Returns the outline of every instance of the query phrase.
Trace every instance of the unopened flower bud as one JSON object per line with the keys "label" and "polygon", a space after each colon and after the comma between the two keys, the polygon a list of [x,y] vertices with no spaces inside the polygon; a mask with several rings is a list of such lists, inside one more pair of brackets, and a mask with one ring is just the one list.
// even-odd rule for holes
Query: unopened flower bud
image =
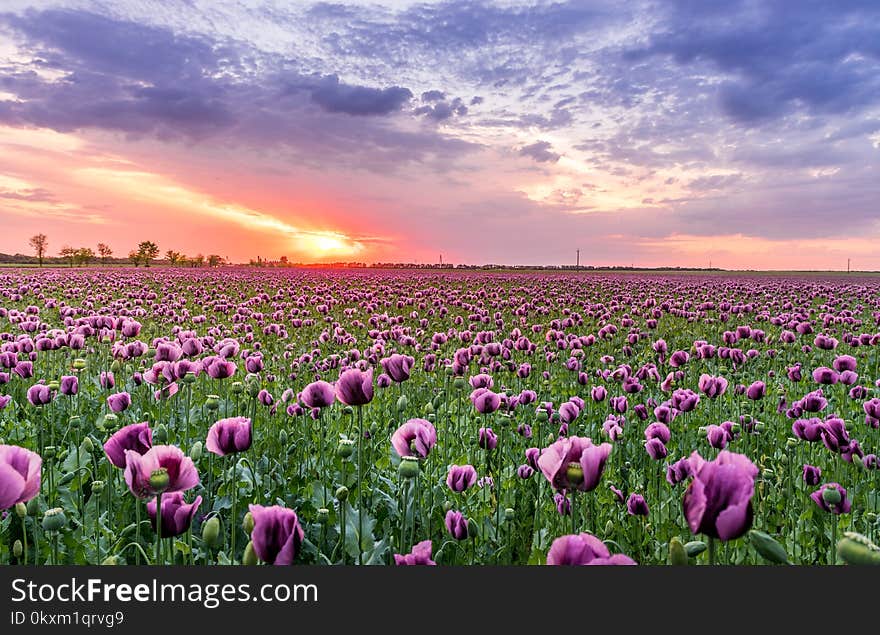
{"label": "unopened flower bud", "polygon": [[23,551],[23,546],[21,540],[16,539],[13,545],[13,554],[16,559],[21,558]]}
{"label": "unopened flower bud", "polygon": [[197,461],[201,458],[203,450],[203,446],[201,441],[195,441],[190,450],[189,456],[193,461]]}
{"label": "unopened flower bud", "polygon": [[218,516],[213,516],[204,523],[202,531],[202,538],[204,542],[208,547],[213,548],[219,544],[220,530],[220,520]]}
{"label": "unopened flower bud", "polygon": [[254,526],[254,521],[252,513],[249,510],[244,516],[242,523],[242,528],[245,534],[249,535],[252,533]]}
{"label": "unopened flower bud", "polygon": [[24,503],[20,502],[15,505],[15,511],[16,515],[20,518],[25,518],[27,515],[27,507]]}
{"label": "unopened flower bud", "polygon": [[668,561],[670,565],[677,566],[684,566],[688,564],[688,555],[684,545],[677,536],[673,536],[670,540],[669,545],[669,552]]}
{"label": "unopened flower bud", "polygon": [[335,495],[337,501],[342,502],[346,501],[348,497],[349,493],[348,487],[341,486],[336,490]]}
{"label": "unopened flower bud", "polygon": [[405,394],[399,397],[396,404],[397,413],[401,413],[405,411],[408,405],[408,399]]}
{"label": "unopened flower bud", "polygon": [[255,566],[258,562],[258,558],[255,552],[253,541],[249,541],[246,546],[244,552],[242,559],[242,564],[246,566]]}

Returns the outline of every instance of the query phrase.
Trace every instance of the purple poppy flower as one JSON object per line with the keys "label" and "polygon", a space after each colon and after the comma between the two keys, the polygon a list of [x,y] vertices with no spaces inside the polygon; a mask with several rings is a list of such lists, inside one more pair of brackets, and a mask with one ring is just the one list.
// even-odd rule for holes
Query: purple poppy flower
{"label": "purple poppy flower", "polygon": [[425,540],[414,545],[410,553],[404,555],[394,554],[394,558],[396,566],[404,566],[427,565],[432,566],[437,564],[431,559],[432,553],[432,544],[431,540]]}
{"label": "purple poppy flower", "polygon": [[715,425],[709,425],[707,428],[707,439],[712,448],[721,450],[725,448],[731,439],[728,430],[721,426]]}
{"label": "purple poppy flower", "polygon": [[[193,519],[202,501],[202,496],[197,496],[192,504],[186,504],[183,494],[179,492],[171,492],[162,496],[161,533],[162,538],[176,537],[183,534],[190,528]],[[154,530],[156,529],[157,500],[155,498],[146,504],[147,512]]]}
{"label": "purple poppy flower", "polygon": [[847,496],[847,490],[837,483],[833,482],[831,483],[823,484],[820,489],[810,495],[811,499],[822,509],[827,512],[837,515],[851,512],[851,503]]}
{"label": "purple poppy flower", "polygon": [[682,482],[693,475],[693,470],[690,461],[690,457],[685,457],[668,466],[667,465],[666,479],[669,484],[674,486]]}
{"label": "purple poppy flower", "polygon": [[554,488],[558,490],[577,489],[585,492],[594,490],[599,484],[612,448],[610,443],[595,445],[590,438],[578,437],[562,438],[543,450],[538,461],[539,468]]}
{"label": "purple poppy flower", "polygon": [[468,534],[468,519],[459,511],[455,511],[450,509],[445,516],[445,525],[450,535],[456,540],[463,540],[467,538]]}
{"label": "purple poppy flower", "polygon": [[655,422],[645,427],[644,434],[646,440],[653,438],[657,438],[664,444],[668,443],[671,437],[671,432],[667,425],[660,422]]}
{"label": "purple poppy flower", "polygon": [[746,456],[722,450],[714,461],[705,461],[696,451],[692,453],[690,461],[694,477],[683,498],[683,511],[693,534],[701,533],[725,541],[740,537],[750,528],[753,516],[751,500],[754,493],[754,483],[759,470]]}
{"label": "purple poppy flower", "polygon": [[[126,465],[125,470],[125,481],[133,495],[139,498],[151,498],[161,492],[185,491],[199,485],[199,477],[193,462],[177,446],[164,445],[154,446],[142,454],[132,450],[125,450]],[[160,473],[163,474],[166,483],[157,484],[158,479],[154,478]]]}
{"label": "purple poppy flower", "polygon": [[109,409],[114,413],[120,413],[126,410],[132,403],[129,393],[125,392],[111,394],[107,397],[106,402]]}
{"label": "purple poppy flower", "polygon": [[763,398],[766,393],[766,386],[764,382],[760,381],[755,381],[747,388],[746,393],[747,398],[751,400],[759,400]]}
{"label": "purple poppy flower", "polygon": [[46,384],[36,384],[27,389],[27,398],[31,405],[38,406],[42,406],[51,402],[53,398],[53,392]]}
{"label": "purple poppy flower", "polygon": [[803,467],[803,479],[806,484],[810,486],[817,486],[821,480],[821,473],[822,475],[821,468],[806,464]]}
{"label": "purple poppy flower", "polygon": [[477,473],[474,467],[469,465],[454,465],[450,466],[446,482],[449,488],[455,492],[462,492],[473,486],[477,479]]}
{"label": "purple poppy flower", "polygon": [[569,516],[571,513],[571,502],[569,498],[562,493],[557,492],[554,496],[554,502],[556,506],[558,514],[561,516]]}
{"label": "purple poppy flower", "polygon": [[234,417],[219,420],[212,425],[207,436],[205,447],[208,451],[218,456],[223,456],[248,450],[252,443],[252,423],[250,419],[245,417]]}
{"label": "purple poppy flower", "polygon": [[103,448],[107,457],[111,464],[120,469],[126,469],[126,451],[133,451],[143,455],[152,447],[152,432],[148,422],[142,422],[124,426],[117,431],[104,443]]}
{"label": "purple poppy flower", "polygon": [[10,445],[0,445],[0,510],[11,508],[17,504],[29,501],[40,493],[42,460],[39,454],[18,446]]}
{"label": "purple poppy flower", "polygon": [[252,504],[248,506],[253,518],[254,526],[251,534],[254,550],[259,559],[271,565],[289,565],[293,563],[304,540],[304,533],[295,511],[278,505],[266,507],[260,505]]}
{"label": "purple poppy flower", "polygon": [[480,428],[478,432],[478,446],[488,451],[492,451],[497,447],[498,441],[498,437],[491,428]]}
{"label": "purple poppy flower", "polygon": [[604,400],[607,395],[607,391],[604,386],[594,386],[591,390],[591,396],[592,400],[596,402],[600,402]]}
{"label": "purple poppy flower", "polygon": [[437,440],[437,435],[434,427],[428,420],[417,418],[409,420],[398,428],[391,437],[391,443],[398,455],[402,457],[407,456],[417,456],[426,459]]}
{"label": "purple poppy flower", "polygon": [[348,368],[341,373],[336,384],[336,396],[339,401],[346,405],[353,406],[361,406],[370,402],[373,398],[373,369],[364,372],[356,368]]}
{"label": "purple poppy flower", "polygon": [[101,387],[105,389],[113,389],[115,386],[115,378],[113,373],[106,371],[102,371],[99,376],[99,382]]}
{"label": "purple poppy flower", "polygon": [[332,384],[328,382],[319,380],[308,384],[303,390],[301,396],[302,402],[310,408],[324,408],[332,405],[335,399],[335,390]]}
{"label": "purple poppy flower", "polygon": [[812,375],[814,382],[827,385],[835,385],[839,380],[839,374],[833,369],[826,367],[819,367],[813,371]]}
{"label": "purple poppy flower", "polygon": [[649,508],[643,496],[636,493],[631,493],[626,503],[627,511],[628,515],[649,516]]}
{"label": "purple poppy flower", "polygon": [[655,437],[647,440],[645,446],[646,451],[653,460],[660,460],[664,458],[668,455],[668,450],[661,439]]}
{"label": "purple poppy flower", "polygon": [[75,376],[62,376],[60,382],[60,386],[59,390],[62,395],[69,396],[75,396],[78,392],[78,378]]}
{"label": "purple poppy flower", "polygon": [[828,403],[823,394],[822,389],[818,389],[813,391],[804,396],[798,403],[803,411],[806,412],[815,413],[824,410]]}
{"label": "purple poppy flower", "polygon": [[880,398],[873,398],[863,404],[863,409],[866,415],[865,421],[867,425],[875,429],[880,427]]}
{"label": "purple poppy flower", "polygon": [[823,422],[817,418],[811,418],[809,419],[797,419],[792,425],[792,431],[795,436],[800,439],[809,442],[815,442],[820,440]]}
{"label": "purple poppy flower", "polygon": [[411,374],[412,369],[415,363],[415,359],[411,356],[398,354],[393,354],[389,357],[379,361],[385,373],[396,383],[400,383],[409,379]]}
{"label": "purple poppy flower", "polygon": [[501,399],[500,395],[486,388],[479,388],[472,392],[470,398],[476,410],[482,414],[490,414],[498,410],[501,405]]}
{"label": "purple poppy flower", "polygon": [[596,537],[588,533],[582,533],[575,535],[565,535],[554,540],[547,555],[546,564],[560,566],[605,565],[636,565],[635,561],[623,554],[612,555],[603,542]]}

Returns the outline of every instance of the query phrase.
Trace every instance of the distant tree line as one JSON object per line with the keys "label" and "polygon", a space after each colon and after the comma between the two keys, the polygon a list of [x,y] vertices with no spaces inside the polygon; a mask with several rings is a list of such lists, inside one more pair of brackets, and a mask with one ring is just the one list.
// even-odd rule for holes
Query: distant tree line
{"label": "distant tree line", "polygon": [[61,247],[56,258],[48,255],[49,239],[45,234],[40,233],[31,237],[28,242],[35,256],[16,254],[12,255],[0,253],[0,262],[10,264],[38,264],[41,268],[45,263],[54,264],[65,264],[71,267],[78,266],[86,266],[98,262],[103,265],[132,264],[147,267],[156,263],[184,267],[214,267],[226,264],[226,259],[216,254],[188,256],[170,249],[166,251],[163,260],[159,260],[160,248],[153,241],[141,241],[135,250],[130,251],[127,258],[113,257],[113,249],[105,243],[98,243],[95,250],[91,247],[76,247],[66,244]]}

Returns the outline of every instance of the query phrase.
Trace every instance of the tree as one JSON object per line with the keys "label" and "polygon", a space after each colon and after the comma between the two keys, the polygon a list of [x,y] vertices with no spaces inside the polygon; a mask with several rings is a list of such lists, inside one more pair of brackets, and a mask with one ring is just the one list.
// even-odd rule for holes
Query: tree
{"label": "tree", "polygon": [[205,257],[201,254],[196,255],[192,260],[194,268],[195,267],[201,267],[203,266],[205,261]]}
{"label": "tree", "polygon": [[139,251],[131,250],[128,255],[129,260],[133,263],[135,267],[139,266],[141,259],[141,255]]}
{"label": "tree", "polygon": [[75,261],[79,264],[88,264],[94,259],[95,255],[94,251],[89,247],[84,247],[76,250],[74,256]]}
{"label": "tree", "polygon": [[214,267],[222,264],[224,259],[220,256],[216,254],[210,254],[207,259],[208,265],[210,267]]}
{"label": "tree", "polygon": [[34,250],[39,262],[39,266],[42,267],[43,263],[43,259],[48,245],[48,237],[44,234],[40,233],[31,237],[28,242]]}
{"label": "tree", "polygon": [[101,260],[104,265],[112,254],[113,251],[108,245],[103,243],[99,243],[97,247]]}
{"label": "tree", "polygon": [[149,267],[151,261],[158,257],[159,253],[159,249],[157,245],[150,241],[144,241],[138,244],[138,253],[140,261],[143,262],[145,267]]}
{"label": "tree", "polygon": [[75,262],[77,250],[72,247],[66,245],[61,248],[59,252],[59,256],[64,259],[68,260],[70,267],[73,267]]}
{"label": "tree", "polygon": [[182,264],[186,259],[184,255],[178,252],[171,250],[167,250],[165,253],[165,257],[169,264],[173,266],[177,264]]}

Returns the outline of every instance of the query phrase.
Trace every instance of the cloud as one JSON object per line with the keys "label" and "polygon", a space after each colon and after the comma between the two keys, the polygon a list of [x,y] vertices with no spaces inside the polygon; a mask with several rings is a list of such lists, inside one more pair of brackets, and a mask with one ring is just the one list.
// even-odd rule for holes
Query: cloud
{"label": "cloud", "polygon": [[397,111],[414,96],[409,89],[397,86],[381,89],[364,86],[342,84],[336,76],[331,76],[323,79],[317,87],[312,90],[310,98],[328,112],[362,116],[377,115],[387,115]]}
{"label": "cloud", "polygon": [[540,140],[536,142],[522,147],[519,151],[519,155],[529,157],[540,163],[556,163],[561,157],[561,155],[552,151],[552,143]]}

